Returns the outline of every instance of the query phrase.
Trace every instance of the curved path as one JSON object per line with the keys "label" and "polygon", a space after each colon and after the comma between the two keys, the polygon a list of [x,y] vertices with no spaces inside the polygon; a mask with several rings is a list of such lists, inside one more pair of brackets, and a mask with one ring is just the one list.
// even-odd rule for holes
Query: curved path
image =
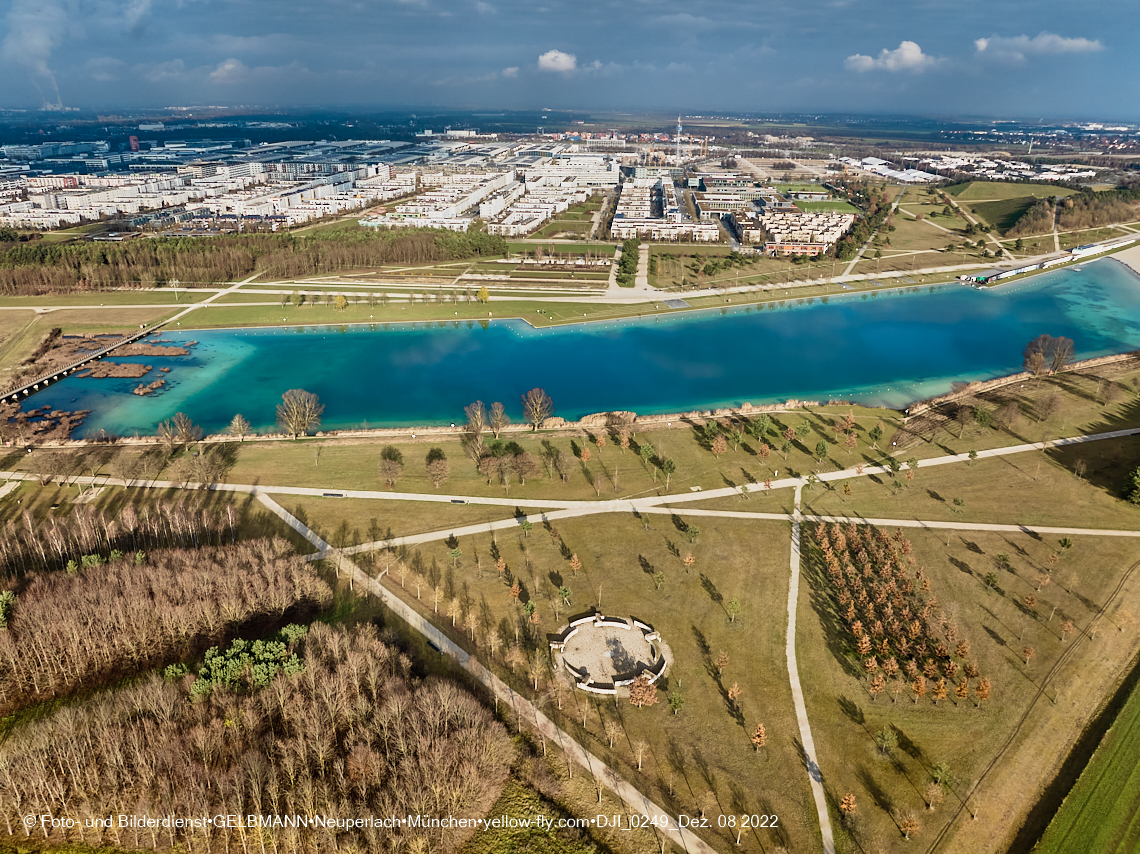
{"label": "curved path", "polygon": [[823,851],[827,854],[835,854],[835,845],[823,782],[808,718],[802,687],[799,677],[796,653],[796,632],[799,585],[801,574],[801,529],[800,506],[802,486],[795,489],[795,496],[791,538],[789,594],[787,608],[786,656],[791,690],[801,741],[804,762],[807,768],[820,827]]}
{"label": "curved path", "polygon": [[[452,656],[489,690],[534,724],[537,730],[560,745],[568,757],[589,770],[594,777],[616,793],[630,809],[649,816],[667,814],[537,710],[535,706],[498,679],[427,620],[359,568],[347,556],[403,544],[417,544],[517,526],[521,519],[511,518],[363,544],[340,550],[334,549],[273,499],[273,495],[339,496],[375,500],[408,500],[432,503],[466,503],[535,509],[546,520],[619,512],[671,514],[677,505],[736,495],[745,497],[741,487],[603,501],[517,499],[377,491],[242,484],[202,484],[165,481],[125,481],[108,477],[83,476],[66,479],[68,483],[168,489],[205,489],[252,495],[316,548],[309,560],[330,559],[339,571],[347,572],[353,587],[359,583],[442,651]],[[796,620],[801,572],[801,528],[803,522],[836,522],[901,527],[1092,536],[1140,537],[1140,531],[895,519],[803,514],[800,509],[805,478],[775,480],[773,488],[795,488],[793,513],[710,510],[685,507],[688,515],[791,522],[790,580],[787,610],[786,656],[790,683],[803,752],[820,826],[822,851],[834,854],[835,848],[825,788],[815,749],[796,660]],[[1126,429],[979,451],[976,458],[983,459],[1109,439],[1140,435],[1140,428]],[[686,828],[679,828],[671,817],[664,835],[687,852],[713,854],[713,849]],[[890,471],[885,462],[816,475],[820,481],[829,482]],[[919,460],[919,468],[971,461],[967,453]],[[38,476],[22,472],[0,472],[7,481],[36,481]],[[11,491],[11,484],[5,484],[0,494]]]}
{"label": "curved path", "polygon": [[[559,745],[569,762],[573,760],[586,769],[596,780],[610,789],[634,812],[651,817],[668,815],[666,810],[649,799],[542,713],[529,701],[488,670],[464,649],[452,641],[433,624],[363,571],[340,551],[334,549],[266,494],[260,493],[258,500],[319,549],[317,557],[331,560],[337,568],[338,576],[342,571],[348,573],[353,590],[357,586],[377,597],[394,613],[427,639],[437,649],[453,658],[469,673],[521,717],[533,722],[537,731]],[[674,817],[669,816],[667,825],[661,829],[666,837],[685,851],[697,854],[716,854],[715,850],[689,830],[678,826]]]}

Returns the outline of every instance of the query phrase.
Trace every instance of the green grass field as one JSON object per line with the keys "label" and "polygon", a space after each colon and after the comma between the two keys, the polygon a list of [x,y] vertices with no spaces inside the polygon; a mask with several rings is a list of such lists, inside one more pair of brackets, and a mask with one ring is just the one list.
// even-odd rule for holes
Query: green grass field
{"label": "green grass field", "polygon": [[[890,476],[880,474],[852,482],[852,496],[844,496],[841,486],[833,491],[820,486],[803,494],[805,511],[826,515],[849,515],[867,518],[919,519],[940,521],[1104,528],[1126,530],[1140,529],[1140,507],[1121,501],[1119,495],[1077,478],[1069,469],[1066,458],[1057,459],[1038,452],[917,470],[913,481],[907,481],[903,472],[899,476],[900,489],[892,488]],[[1092,443],[1081,451],[1089,470],[1104,475],[1127,459],[1127,440]],[[964,501],[962,506],[954,505],[954,498]]]}
{"label": "green grass field", "polygon": [[[1140,544],[1133,540],[1088,537],[1077,542],[1082,551],[1051,570],[1052,583],[1035,593],[1038,575],[1050,576],[1049,558],[1057,544],[1021,534],[908,530],[902,531],[914,544],[913,554],[930,579],[939,614],[948,616],[971,646],[970,656],[993,684],[993,695],[982,707],[951,697],[935,706],[929,697],[916,704],[908,691],[897,696],[890,689],[876,699],[867,692],[868,680],[835,633],[834,607],[823,593],[818,570],[808,569],[809,592],[800,598],[800,673],[824,779],[831,795],[837,830],[855,850],[834,806],[844,792],[854,793],[859,811],[856,835],[862,850],[925,850],[961,807],[942,844],[945,851],[1005,851],[1017,829],[1015,816],[1030,809],[1065,752],[1058,747],[1076,738],[1105,690],[1110,690],[1118,668],[1132,656],[1132,641],[1113,630],[1099,635],[1095,644],[1085,642],[1054,674],[1050,669],[1077,640],[1072,634],[1063,641],[1060,625],[1066,618],[1083,628],[1109,598],[1116,583],[1140,556]],[[936,764],[947,763],[952,779],[943,789],[943,804],[931,811],[924,797]],[[914,811],[922,827],[908,844],[891,815],[894,810]],[[1140,600],[1140,586],[1134,580],[1113,602],[1113,614],[1132,611]],[[885,729],[894,731],[899,745],[889,758],[876,749],[875,734]],[[1009,553],[1012,571],[995,568],[996,555]],[[997,590],[987,589],[982,576],[992,570],[998,575]],[[1028,666],[1022,651],[1028,646],[1035,652]],[[1096,574],[1078,571],[1082,566],[1098,566]],[[1031,593],[1038,601],[1032,608],[1024,604]],[[969,809],[978,813],[979,821],[971,821]]]}
{"label": "green grass field", "polygon": [[840,200],[833,200],[831,201],[793,201],[797,208],[807,212],[828,212],[849,213],[858,215],[860,212],[858,208],[846,201]]}
{"label": "green grass field", "polygon": [[946,193],[964,202],[991,201],[1025,197],[1046,198],[1071,195],[1077,191],[1067,188],[1044,184],[993,181],[975,181],[967,184],[957,185],[946,189]]}
{"label": "green grass field", "polygon": [[454,505],[446,503],[428,503],[417,501],[393,501],[280,495],[277,502],[333,545],[340,547],[382,540],[387,536],[400,537],[432,530],[443,530],[503,519],[512,518],[512,508],[498,505]]}
{"label": "green grass field", "polygon": [[1140,686],[1132,693],[1091,760],[1034,850],[1038,854],[1066,854],[1073,851],[1094,851],[1098,854],[1130,854],[1140,849],[1140,764],[1136,761],[1140,753]]}
{"label": "green grass field", "polygon": [[[563,688],[558,700],[558,674],[543,674],[537,693],[522,670],[511,672],[501,646],[492,658],[484,647],[482,658],[505,679],[528,696],[539,696],[545,713],[672,814],[696,815],[703,800],[711,815],[750,813],[779,815],[779,827],[744,834],[741,850],[733,848],[734,838],[714,827],[699,832],[718,850],[769,852],[777,845],[809,852],[818,829],[805,774],[798,756],[796,727],[783,650],[788,580],[786,523],[701,518],[699,540],[691,544],[668,516],[652,516],[648,531],[629,513],[553,522],[566,548],[581,559],[582,569],[575,574],[561,548],[538,522],[528,537],[514,531],[498,533],[495,546],[524,592],[515,601],[495,569],[490,535],[458,538],[463,557],[456,570],[450,571],[444,542],[419,547],[425,563],[437,562],[448,585],[469,595],[481,620],[512,644],[523,600],[535,603],[540,622],[537,631],[519,630],[522,651],[545,648],[545,633],[557,631],[569,616],[597,605],[605,614],[636,615],[652,624],[671,648],[675,663],[664,679],[659,704],[643,709]],[[470,649],[472,641],[451,627],[442,598],[439,614],[425,585],[418,600],[412,583],[390,575],[382,583]],[[748,740],[757,722],[764,723],[770,738],[765,750],[757,753]],[[680,714],[672,715],[665,696],[675,690],[686,700]],[[743,607],[735,622],[729,621],[723,604],[738,597]],[[603,721],[616,721],[621,727],[612,747],[603,730]],[[730,703],[726,693],[735,682],[742,689],[738,703]],[[637,768],[635,745],[646,742],[641,771]],[[723,651],[730,661],[721,674],[714,661]],[[570,590],[571,605],[565,606],[557,591],[562,585]],[[681,559],[691,551],[697,564],[686,570]]]}
{"label": "green grass field", "polygon": [[532,254],[537,246],[552,247],[554,252],[570,252],[576,256],[583,255],[588,251],[594,256],[601,257],[612,257],[617,249],[616,244],[580,241],[551,244],[537,238],[529,241],[516,240],[507,242],[508,253],[512,255]]}
{"label": "green grass field", "polygon": [[42,323],[40,318],[31,311],[2,311],[0,315],[0,371],[9,370],[33,351],[41,336],[50,329],[50,325]]}
{"label": "green grass field", "polygon": [[1025,196],[992,201],[972,202],[970,206],[972,212],[983,219],[1002,234],[1006,233],[1037,200],[1031,196]]}
{"label": "green grass field", "polygon": [[141,291],[94,291],[85,293],[44,295],[35,297],[0,297],[0,306],[8,308],[36,308],[50,306],[105,306],[128,305],[174,305],[180,302],[187,305],[209,296],[213,291],[203,291],[199,293],[178,293],[169,290]]}

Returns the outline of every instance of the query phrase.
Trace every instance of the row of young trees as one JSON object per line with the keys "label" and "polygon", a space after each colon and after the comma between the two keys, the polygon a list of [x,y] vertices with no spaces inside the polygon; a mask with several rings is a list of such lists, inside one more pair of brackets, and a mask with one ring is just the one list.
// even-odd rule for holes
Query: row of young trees
{"label": "row of young trees", "polygon": [[409,228],[388,230],[350,229],[316,232],[303,236],[288,234],[250,234],[200,238],[187,237],[138,239],[117,244],[84,242],[66,243],[17,243],[0,252],[0,294],[21,295],[134,286],[149,287],[174,282],[189,284],[231,281],[254,272],[278,278],[317,274],[387,264],[413,264],[477,256],[494,257],[507,254],[505,239],[482,232],[457,233],[442,229]]}
{"label": "row of young trees", "polygon": [[284,540],[261,540],[226,546],[127,553],[112,552],[107,559],[95,554],[69,561],[64,572],[39,572],[26,577],[15,599],[14,615],[0,634],[0,716],[30,704],[60,697],[78,690],[94,688],[156,666],[198,654],[244,627],[278,623],[289,617],[303,617],[327,606],[333,597],[329,588]]}
{"label": "row of young trees", "polygon": [[618,269],[615,277],[618,285],[630,286],[634,284],[639,261],[640,247],[640,239],[632,238],[624,241],[621,248],[622,254],[618,264]]}
{"label": "row of young trees", "polygon": [[[166,681],[156,675],[22,726],[20,736],[0,743],[0,809],[9,837],[39,836],[49,844],[74,843],[123,849],[184,850],[191,854],[303,854],[332,851],[417,852],[454,851],[472,831],[446,827],[224,827],[123,827],[117,820],[104,827],[92,820],[109,816],[325,816],[343,821],[370,817],[470,818],[484,815],[503,787],[514,751],[505,731],[476,699],[448,680],[415,680],[408,657],[382,642],[370,624],[347,630],[316,623],[301,644],[299,673],[279,672],[266,687],[213,687],[212,691],[192,693],[193,674]],[[22,821],[24,815],[44,813],[77,819],[74,828],[27,827]]]}
{"label": "row of young trees", "polygon": [[910,541],[898,531],[893,537],[871,526],[831,524],[814,525],[812,536],[819,549],[834,600],[837,619],[844,630],[844,638],[869,680],[869,691],[874,699],[887,688],[887,678],[899,692],[908,687],[916,703],[929,694],[935,705],[952,691],[958,700],[968,700],[973,679],[973,697],[978,704],[990,697],[991,682],[980,675],[976,661],[969,659],[971,645],[934,596],[922,596],[930,592],[929,579],[914,557]]}

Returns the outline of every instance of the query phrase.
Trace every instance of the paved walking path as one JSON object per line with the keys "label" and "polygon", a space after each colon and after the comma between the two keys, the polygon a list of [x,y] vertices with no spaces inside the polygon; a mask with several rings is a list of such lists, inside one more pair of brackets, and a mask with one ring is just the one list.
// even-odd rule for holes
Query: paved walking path
{"label": "paved walking path", "polygon": [[[362,544],[343,550],[335,550],[273,499],[272,495],[340,496],[359,499],[417,501],[432,503],[464,503],[531,509],[545,521],[616,512],[667,514],[677,512],[675,505],[744,494],[741,487],[600,501],[519,499],[325,488],[238,484],[208,484],[208,490],[252,495],[318,550],[310,559],[330,559],[356,583],[377,596],[394,612],[443,651],[452,656],[492,692],[526,717],[547,737],[558,743],[570,758],[587,769],[615,793],[632,809],[647,815],[665,815],[665,810],[645,797],[543,715],[533,705],[488,671],[432,624],[357,567],[347,556],[402,544],[412,545],[518,526],[520,519],[510,518]],[[796,656],[796,619],[800,579],[801,531],[803,522],[833,522],[934,529],[1091,536],[1140,537],[1140,531],[904,519],[881,519],[803,513],[800,508],[805,479],[798,477],[773,481],[773,488],[795,488],[793,513],[778,512],[715,510],[685,507],[685,515],[792,522],[786,659],[805,763],[808,769],[825,854],[834,854],[834,842],[826,798],[799,677]],[[1090,442],[1140,435],[1140,427],[978,451],[978,460]],[[127,481],[101,476],[80,476],[67,479],[70,484],[112,485],[167,489],[199,489],[199,484],[164,481]],[[677,827],[671,818],[666,835],[686,851],[712,854],[714,850],[686,829]],[[885,461],[817,475],[820,481],[828,482],[890,471]],[[36,481],[39,476],[23,472],[0,472],[0,476],[10,481],[0,489],[0,497],[11,492],[20,481]],[[969,461],[969,454],[955,454],[918,461],[921,468]],[[764,492],[752,485],[750,494],[762,501]]]}
{"label": "paved walking path", "polygon": [[[1120,430],[1076,436],[978,451],[977,460],[990,459],[1016,454],[1109,439],[1140,435],[1140,428],[1128,428]],[[742,487],[733,486],[711,490],[641,499],[635,499],[639,503],[650,505],[690,503],[707,499],[742,495]],[[873,474],[891,474],[887,460],[879,462],[863,464],[861,473],[857,467],[817,474],[819,482],[831,482]],[[918,461],[919,468],[923,468],[970,461],[969,452],[925,459]],[[803,482],[803,478],[784,478],[773,482],[773,488],[793,487]],[[754,485],[749,485],[750,494],[764,494]]]}
{"label": "paved walking path", "polygon": [[792,696],[799,730],[803,757],[808,773],[819,822],[824,854],[835,854],[835,846],[826,797],[809,722],[801,683],[799,678],[796,651],[796,631],[799,585],[801,574],[801,539],[800,504],[802,487],[797,487],[795,493],[790,556],[790,580],[787,613],[786,656]]}
{"label": "paved walking path", "polygon": [[646,243],[642,243],[639,248],[639,256],[638,267],[635,276],[635,288],[639,290],[649,290],[648,273],[650,245]]}
{"label": "paved walking path", "polygon": [[[266,494],[259,493],[258,500],[319,549],[319,554],[334,563],[338,573],[347,572],[355,590],[356,585],[380,599],[385,606],[425,637],[442,653],[450,656],[498,698],[508,704],[520,717],[532,722],[539,733],[558,744],[569,761],[576,762],[587,770],[595,780],[611,790],[634,812],[650,817],[667,815],[667,811],[649,799],[542,713],[529,701],[488,670],[429,621],[361,569],[340,551],[334,549]],[[687,852],[698,854],[716,854],[715,850],[689,830],[678,826],[675,817],[669,817],[667,826],[660,829],[669,840]]]}

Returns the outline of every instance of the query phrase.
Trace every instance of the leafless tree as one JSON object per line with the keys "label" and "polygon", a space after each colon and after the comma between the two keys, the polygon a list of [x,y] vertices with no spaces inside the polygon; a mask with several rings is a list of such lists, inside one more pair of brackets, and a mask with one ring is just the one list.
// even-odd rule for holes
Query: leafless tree
{"label": "leafless tree", "polygon": [[535,387],[522,396],[522,403],[525,421],[532,425],[532,429],[537,430],[540,424],[553,413],[553,402],[545,390]]}
{"label": "leafless tree", "polygon": [[295,438],[306,433],[313,428],[319,426],[324,408],[315,394],[299,389],[290,389],[283,394],[282,401],[277,407],[277,422],[280,427]]}
{"label": "leafless tree", "polygon": [[491,407],[488,422],[496,439],[498,439],[503,429],[510,424],[510,418],[505,412],[505,408],[501,402],[494,402]]}

